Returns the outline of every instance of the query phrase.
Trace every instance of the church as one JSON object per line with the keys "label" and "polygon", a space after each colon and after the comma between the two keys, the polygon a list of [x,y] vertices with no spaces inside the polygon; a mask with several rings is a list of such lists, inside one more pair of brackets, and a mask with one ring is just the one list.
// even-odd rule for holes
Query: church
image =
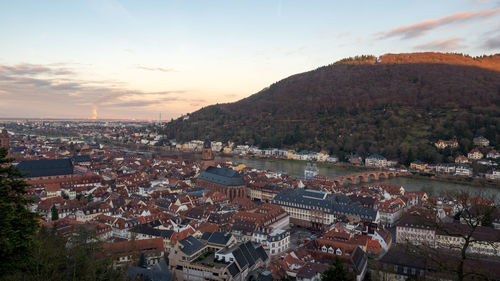
{"label": "church", "polygon": [[246,189],[246,185],[241,174],[234,170],[226,168],[217,168],[215,163],[210,140],[206,137],[204,144],[202,154],[202,169],[205,170],[201,172],[197,179],[197,184],[201,187],[214,191],[220,192],[226,195],[231,200],[238,197],[246,197],[247,193]]}

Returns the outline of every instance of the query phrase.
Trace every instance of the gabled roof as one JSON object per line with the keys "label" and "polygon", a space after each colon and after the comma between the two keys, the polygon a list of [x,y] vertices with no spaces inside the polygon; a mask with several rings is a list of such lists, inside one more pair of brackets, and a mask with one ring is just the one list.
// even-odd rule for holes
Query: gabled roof
{"label": "gabled roof", "polygon": [[201,240],[206,240],[208,243],[215,244],[223,246],[227,245],[227,244],[230,240],[232,236],[232,235],[228,233],[217,232],[209,233],[211,232],[206,232],[202,234]]}
{"label": "gabled roof", "polygon": [[70,159],[64,158],[66,159],[50,159],[34,160],[22,161],[15,167],[19,170],[29,178],[34,177],[54,176],[61,175],[68,175],[73,174],[73,165]]}
{"label": "gabled roof", "polygon": [[227,268],[229,272],[233,277],[237,275],[240,271],[235,263],[234,262],[230,264]]}
{"label": "gabled roof", "polygon": [[228,186],[238,186],[245,185],[243,178],[237,171],[230,169],[213,167],[209,167],[199,175],[197,179],[205,180],[211,182]]}
{"label": "gabled roof", "polygon": [[331,214],[344,214],[360,216],[362,219],[374,221],[377,215],[377,211],[373,209],[364,207],[358,202],[352,202],[347,196],[330,194],[322,191],[308,190],[298,188],[294,189],[284,189],[281,193],[277,194],[273,200],[273,203],[281,206],[286,205],[291,205],[295,208],[301,209],[322,208],[324,212]]}
{"label": "gabled roof", "polygon": [[238,248],[232,252],[233,255],[240,268],[242,269],[246,268],[244,267],[249,265],[249,264],[244,255],[241,249],[239,248]]}
{"label": "gabled roof", "polygon": [[204,245],[203,243],[194,237],[193,236],[189,236],[184,239],[178,242],[183,246],[180,247],[182,252],[183,252],[188,255],[190,255],[201,249]]}

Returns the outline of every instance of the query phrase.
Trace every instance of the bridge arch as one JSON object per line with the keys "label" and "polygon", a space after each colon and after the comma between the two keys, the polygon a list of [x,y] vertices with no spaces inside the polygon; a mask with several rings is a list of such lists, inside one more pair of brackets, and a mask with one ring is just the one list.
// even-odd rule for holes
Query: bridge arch
{"label": "bridge arch", "polygon": [[351,177],[344,177],[342,183],[344,186],[347,186],[353,183]]}
{"label": "bridge arch", "polygon": [[376,173],[372,173],[368,174],[367,178],[369,182],[377,181],[379,178],[378,174]]}
{"label": "bridge arch", "polygon": [[382,172],[380,172],[379,175],[379,179],[388,179],[388,177],[386,173]]}

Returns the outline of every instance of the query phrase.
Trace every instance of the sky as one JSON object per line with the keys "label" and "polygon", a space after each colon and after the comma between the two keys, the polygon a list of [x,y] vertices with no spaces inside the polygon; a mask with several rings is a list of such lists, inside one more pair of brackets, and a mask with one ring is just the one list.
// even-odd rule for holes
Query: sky
{"label": "sky", "polygon": [[314,1],[275,0],[249,1],[152,1],[84,0],[18,1],[0,0],[0,118],[63,118],[106,119],[110,118],[151,120],[158,119],[169,120],[211,104],[231,102],[247,97],[274,83],[291,75],[315,69],[346,57],[365,54],[380,55],[392,53],[434,51],[467,53],[473,56],[500,53],[500,0],[470,0]]}

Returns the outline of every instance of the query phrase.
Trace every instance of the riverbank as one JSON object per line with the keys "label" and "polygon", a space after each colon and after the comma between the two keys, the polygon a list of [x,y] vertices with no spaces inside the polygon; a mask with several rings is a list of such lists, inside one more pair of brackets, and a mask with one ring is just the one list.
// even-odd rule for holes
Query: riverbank
{"label": "riverbank", "polygon": [[451,183],[470,186],[488,188],[497,188],[500,192],[500,181],[489,180],[481,178],[475,178],[459,177],[440,175],[429,176],[417,174],[410,174],[404,177],[419,179],[424,179],[437,181],[442,182]]}
{"label": "riverbank", "polygon": [[361,165],[356,165],[345,162],[338,162],[334,163],[328,162],[324,162],[310,161],[290,159],[280,158],[268,157],[246,156],[235,155],[229,154],[218,154],[222,158],[234,159],[232,158],[241,159],[253,160],[272,161],[284,161],[292,163],[313,163],[317,165],[317,167],[331,167],[344,168],[349,169],[355,171],[372,171],[381,170],[376,168],[363,166]]}
{"label": "riverbank", "polygon": [[[402,176],[386,179],[382,179],[372,183],[379,184],[377,183],[402,186],[408,191],[423,191],[433,195],[446,194],[450,192],[455,192],[459,190],[470,192],[472,194],[479,192],[489,195],[495,195],[499,193],[498,185],[492,184],[481,185],[481,181],[477,181],[464,179],[436,178],[432,178],[428,176],[413,175],[409,176]],[[261,170],[266,170],[271,169],[277,171],[283,171],[295,178],[304,178],[304,170],[308,161],[277,159],[265,158],[255,157],[257,158],[247,157],[223,157],[226,159],[233,161],[233,163],[240,163]],[[362,171],[366,171],[365,167],[328,163],[324,164],[318,165],[319,173],[330,178],[353,174]],[[360,185],[366,185],[366,183],[360,183]]]}

